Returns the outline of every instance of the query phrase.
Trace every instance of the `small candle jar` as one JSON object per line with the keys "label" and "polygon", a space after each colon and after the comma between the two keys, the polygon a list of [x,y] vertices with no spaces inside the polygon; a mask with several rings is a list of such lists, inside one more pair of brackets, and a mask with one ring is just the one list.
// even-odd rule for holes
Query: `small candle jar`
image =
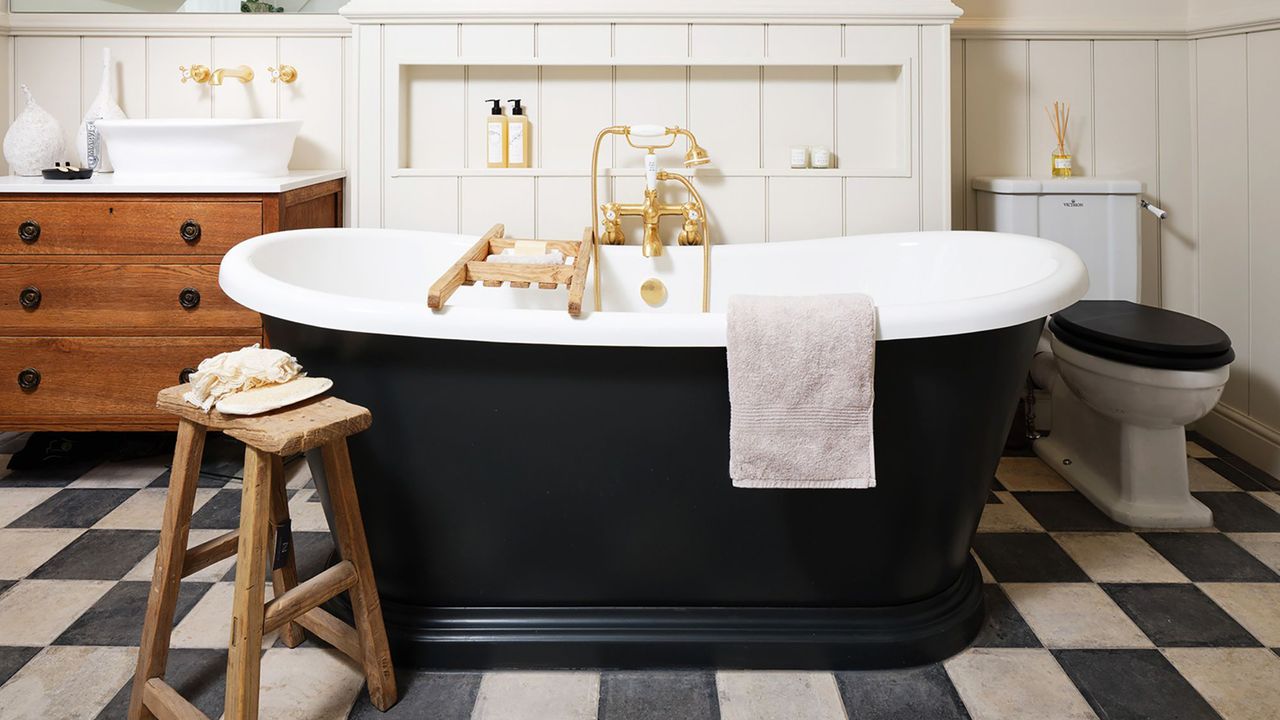
{"label": "small candle jar", "polygon": [[806,146],[792,146],[790,150],[790,167],[794,169],[808,168],[809,154],[809,148]]}
{"label": "small candle jar", "polygon": [[832,167],[830,149],[824,146],[816,146],[812,148],[810,158],[811,162],[810,166],[813,168],[826,169]]}
{"label": "small candle jar", "polygon": [[1072,177],[1072,172],[1073,162],[1071,153],[1065,149],[1061,151],[1055,147],[1051,152],[1051,172],[1053,177]]}

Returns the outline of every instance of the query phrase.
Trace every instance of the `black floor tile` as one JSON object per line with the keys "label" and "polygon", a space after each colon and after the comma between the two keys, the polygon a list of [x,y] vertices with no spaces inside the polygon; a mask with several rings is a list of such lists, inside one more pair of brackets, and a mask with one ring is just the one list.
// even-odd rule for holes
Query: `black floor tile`
{"label": "black floor tile", "polygon": [[[223,488],[232,478],[222,475],[214,475],[205,473],[201,473],[197,482],[197,486],[203,488]],[[169,486],[171,477],[171,470],[166,470],[154,481],[147,487],[154,488],[166,488]]]}
{"label": "black floor tile", "polygon": [[1224,460],[1217,458],[1199,458],[1198,461],[1237,486],[1246,491],[1256,491],[1269,489],[1267,485],[1251,476],[1247,473]]}
{"label": "black floor tile", "polygon": [[598,720],[667,720],[671,718],[686,720],[718,720],[720,715],[714,673],[691,671],[685,672],[670,671],[666,672],[606,672],[601,675]]}
{"label": "black floor tile", "polygon": [[973,545],[979,557],[997,582],[1089,582],[1088,576],[1049,535],[1041,533],[977,533]]}
{"label": "black floor tile", "polygon": [[1187,532],[1183,533],[1139,533],[1144,539],[1180,571],[1194,582],[1275,582],[1280,580],[1273,571],[1245,550],[1225,536],[1218,533]]}
{"label": "black floor tile", "polygon": [[6,590],[17,582],[16,580],[0,580],[0,596],[2,596]]}
{"label": "black floor tile", "polygon": [[1005,486],[994,476],[991,481],[991,491],[1002,491],[1006,490]]}
{"label": "black floor tile", "polygon": [[[73,623],[53,644],[58,645],[120,646],[135,646],[139,644],[150,588],[150,582],[119,582]],[[175,624],[181,620],[212,585],[211,583],[182,582],[179,590],[174,619]]]}
{"label": "black floor tile", "polygon": [[[227,657],[226,650],[206,649],[170,649],[164,681],[210,718],[220,718],[223,713],[225,698],[225,676]],[[110,702],[97,716],[97,720],[119,720],[126,717],[133,683],[131,678],[120,689]]]}
{"label": "black floor tile", "polygon": [[972,644],[976,647],[1001,648],[1040,648],[1041,644],[1037,637],[999,586],[992,584],[987,584],[983,587],[987,621]]}
{"label": "black floor tile", "polygon": [[157,546],[160,534],[156,531],[124,530],[89,530],[77,538],[32,573],[30,577],[35,579],[120,580]]}
{"label": "black floor tile", "polygon": [[1102,584],[1102,588],[1158,647],[1259,647],[1260,643],[1197,587],[1187,583],[1172,584]]}
{"label": "black floor tile", "polygon": [[1077,492],[1051,491],[1053,492],[1017,492],[1013,495],[1025,509],[1049,532],[1091,531],[1123,531],[1128,529],[1108,517],[1083,495]]}
{"label": "black floor tile", "polygon": [[870,720],[916,720],[923,717],[932,720],[968,720],[969,715],[941,663],[921,667],[898,670],[835,673],[836,680],[849,717]]}
{"label": "black floor tile", "polygon": [[989,492],[987,497],[986,504],[1003,504],[999,497],[995,493],[994,491]]}
{"label": "black floor tile", "polygon": [[361,692],[349,716],[349,720],[470,720],[479,690],[482,674],[466,672],[421,672],[404,669],[397,672],[397,682],[400,698],[397,704],[385,713],[379,711],[370,704],[367,688]]}
{"label": "black floor tile", "polygon": [[1213,511],[1214,527],[1223,532],[1280,532],[1280,514],[1248,493],[1226,492],[1199,492],[1192,494]]}
{"label": "black floor tile", "polygon": [[[330,533],[318,532],[293,532],[293,544],[295,556],[295,564],[299,579],[304,581],[314,576],[328,567],[333,556],[334,545]],[[225,583],[234,581],[236,572],[234,565],[222,579]],[[267,577],[270,578],[271,568],[267,567]]]}
{"label": "black floor tile", "polygon": [[1099,717],[1109,720],[1146,720],[1154,718],[1185,720],[1218,720],[1218,714],[1157,650],[1062,650],[1054,652],[1055,657]]}
{"label": "black floor tile", "polygon": [[89,528],[138,491],[131,489],[63,489],[9,524],[10,528]]}
{"label": "black floor tile", "polygon": [[193,515],[191,528],[228,530],[238,528],[240,515],[241,491],[237,489],[223,490],[218,492]]}
{"label": "black floor tile", "polygon": [[6,682],[32,658],[43,649],[38,647],[16,647],[0,646],[0,686]]}

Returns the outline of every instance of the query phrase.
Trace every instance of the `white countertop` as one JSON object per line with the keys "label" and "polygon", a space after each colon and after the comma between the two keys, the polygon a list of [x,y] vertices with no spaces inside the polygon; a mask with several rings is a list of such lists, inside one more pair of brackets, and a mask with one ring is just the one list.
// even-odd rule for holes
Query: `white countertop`
{"label": "white countertop", "polygon": [[40,177],[0,176],[0,194],[27,193],[124,193],[193,194],[216,193],[280,193],[327,181],[344,178],[346,170],[323,171],[293,171],[282,177],[202,180],[196,175],[171,179],[153,178],[137,178],[118,181],[114,173],[96,174],[87,180],[46,180]]}

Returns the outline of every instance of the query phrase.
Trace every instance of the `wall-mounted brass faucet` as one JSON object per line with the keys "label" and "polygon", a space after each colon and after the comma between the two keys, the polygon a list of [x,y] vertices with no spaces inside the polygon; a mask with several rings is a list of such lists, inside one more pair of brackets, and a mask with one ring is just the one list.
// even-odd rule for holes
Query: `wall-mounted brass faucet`
{"label": "wall-mounted brass faucet", "polygon": [[[592,227],[599,235],[593,249],[595,310],[601,310],[601,295],[598,248],[600,244],[619,245],[625,242],[620,223],[624,217],[640,217],[643,224],[642,254],[647,258],[663,255],[663,246],[659,232],[661,217],[678,215],[684,218],[677,242],[681,245],[703,245],[703,288],[702,311],[709,312],[710,233],[704,201],[687,176],[658,169],[655,150],[671,147],[681,135],[689,140],[690,146],[684,157],[685,167],[695,167],[709,162],[709,156],[689,130],[675,126],[634,125],[607,127],[598,134],[593,151],[591,184],[593,216]],[[610,202],[598,205],[598,157],[602,140],[609,135],[622,135],[632,147],[645,151],[645,167],[646,185],[643,202],[636,204]],[[658,182],[674,181],[684,186],[693,198],[691,202],[676,204],[662,203],[658,197]],[[603,226],[599,220],[603,213]]]}
{"label": "wall-mounted brass faucet", "polygon": [[212,86],[220,86],[227,77],[239,79],[242,84],[251,82],[255,76],[254,71],[248,65],[240,65],[234,68],[220,68],[211,71],[206,65],[196,64],[189,69],[185,66],[180,66],[181,82],[185,83],[190,80],[200,84],[208,84]]}

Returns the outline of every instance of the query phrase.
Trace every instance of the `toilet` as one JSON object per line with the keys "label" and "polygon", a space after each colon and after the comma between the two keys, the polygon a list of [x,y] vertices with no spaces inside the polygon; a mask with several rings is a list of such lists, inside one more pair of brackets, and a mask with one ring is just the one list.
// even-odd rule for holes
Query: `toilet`
{"label": "toilet", "polygon": [[1043,179],[1023,178],[975,178],[977,229],[1045,237],[1074,249],[1085,262],[1092,284],[1084,299],[1050,317],[1032,368],[1032,381],[1048,395],[1047,408],[1037,402],[1036,415],[1047,418],[1048,433],[1034,441],[1034,452],[1115,521],[1140,528],[1186,528],[1212,525],[1212,511],[1190,494],[1184,429],[1214,408],[1227,381],[1234,354],[1228,336],[1220,328],[1192,316],[1139,304],[1140,181],[1092,178]]}

